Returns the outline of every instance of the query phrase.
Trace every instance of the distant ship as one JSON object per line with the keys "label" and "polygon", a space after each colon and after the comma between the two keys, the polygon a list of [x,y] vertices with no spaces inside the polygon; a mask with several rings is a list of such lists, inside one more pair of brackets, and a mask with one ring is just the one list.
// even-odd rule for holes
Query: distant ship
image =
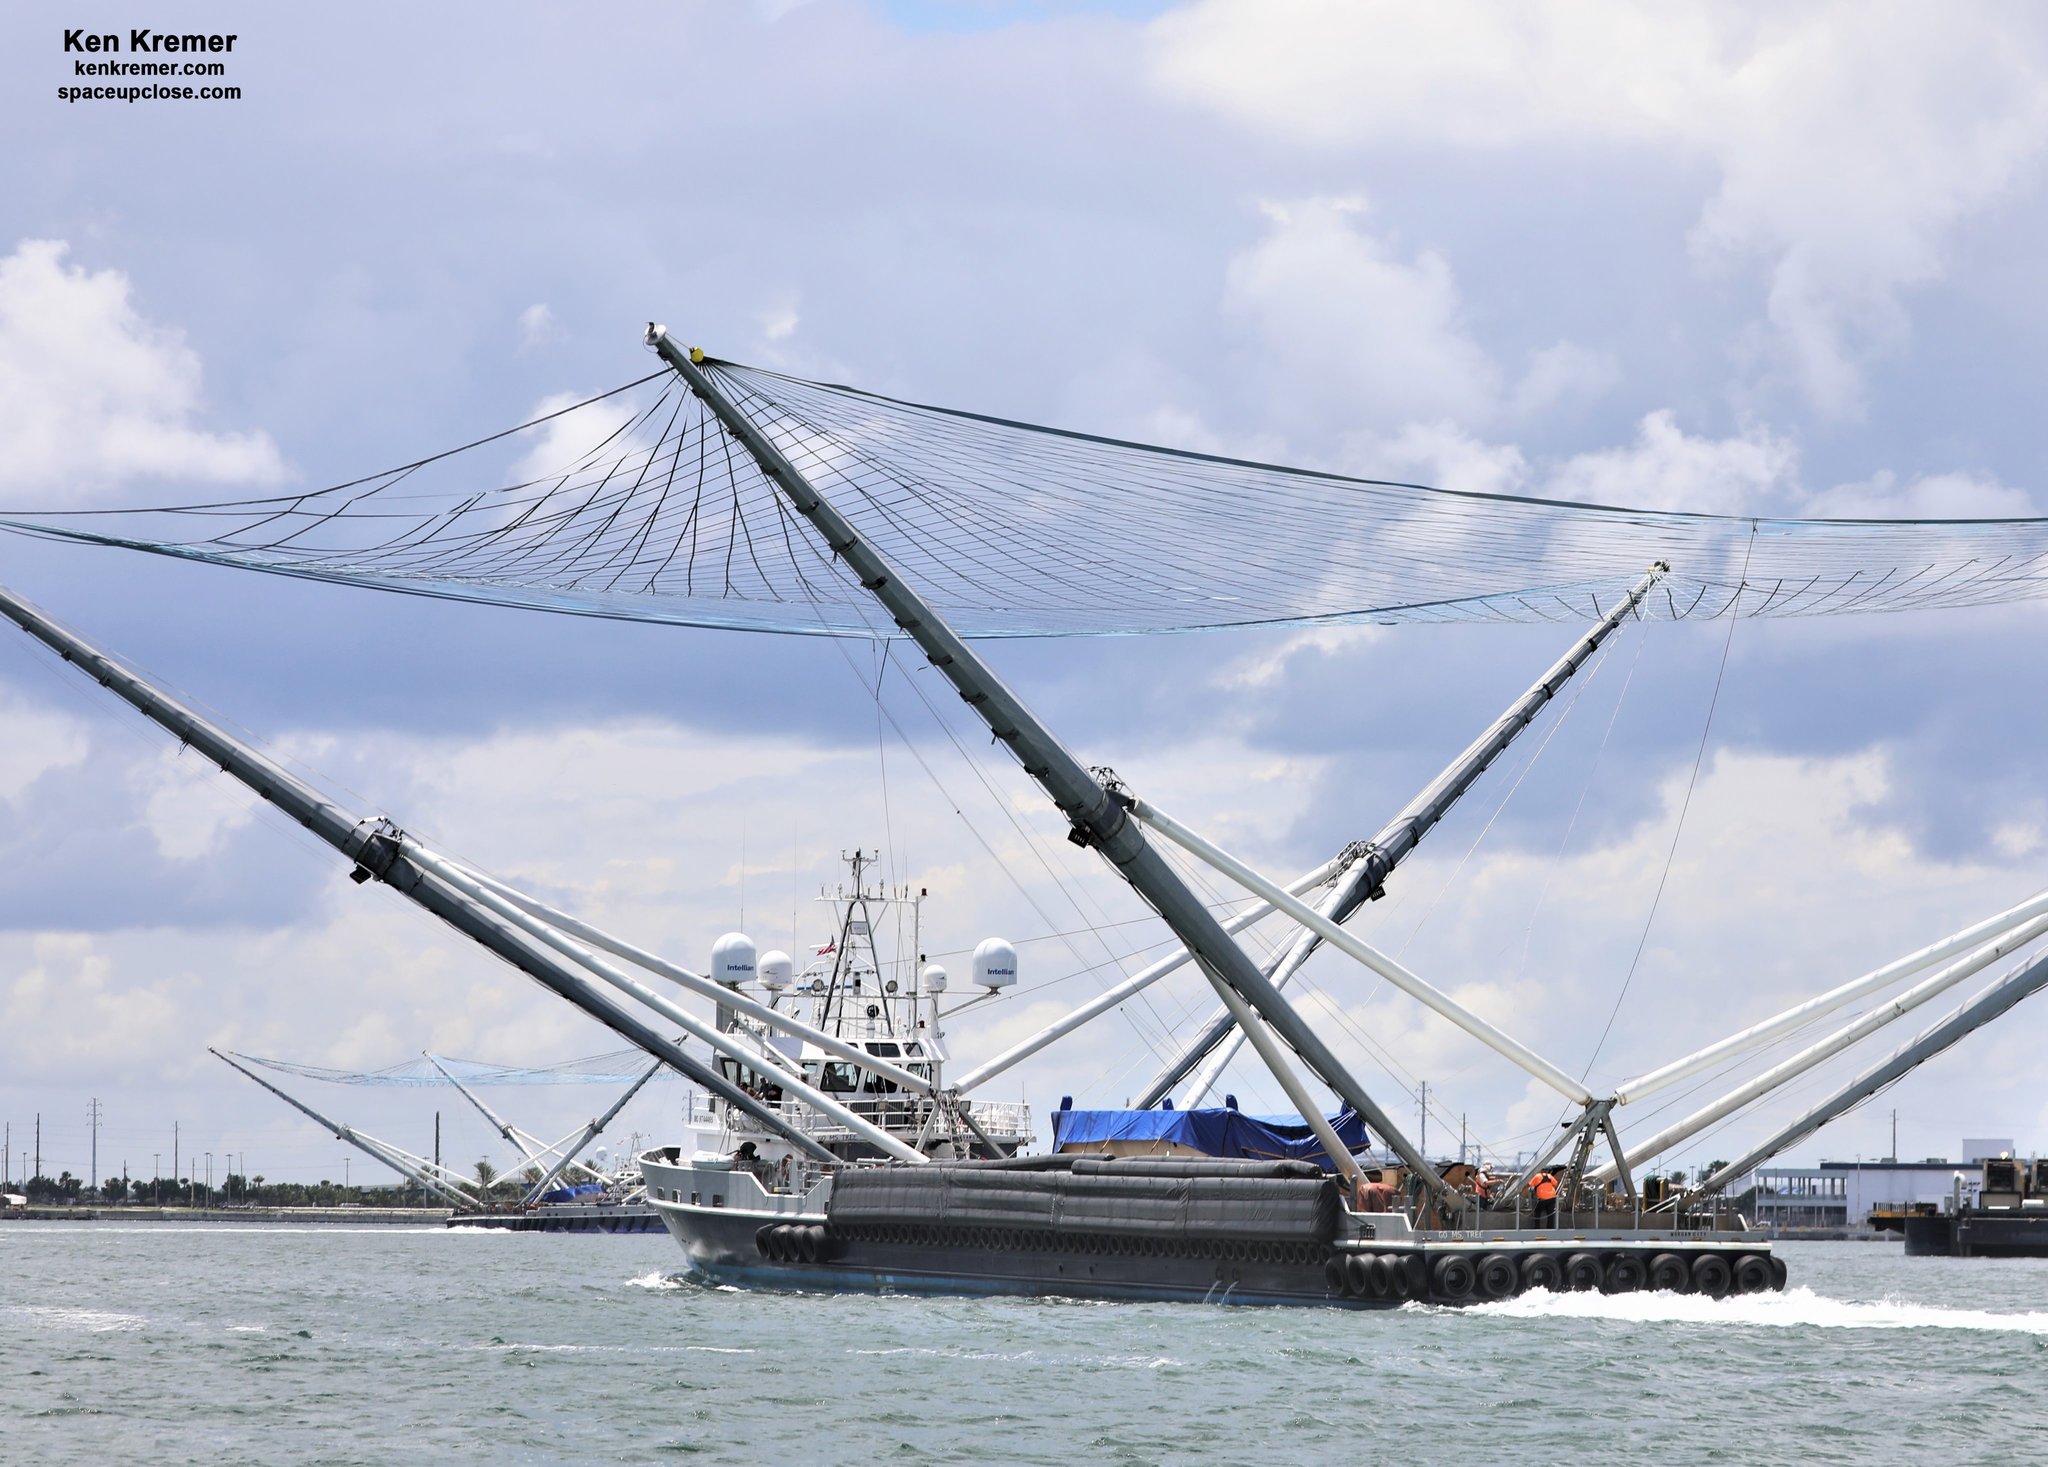
{"label": "distant ship", "polygon": [[2048,1257],[2048,1158],[2026,1159],[2005,1156],[1981,1160],[1979,1184],[1971,1196],[1959,1174],[1949,1202],[1939,1209],[1913,1209],[1898,1219],[1907,1256],[2000,1257]]}

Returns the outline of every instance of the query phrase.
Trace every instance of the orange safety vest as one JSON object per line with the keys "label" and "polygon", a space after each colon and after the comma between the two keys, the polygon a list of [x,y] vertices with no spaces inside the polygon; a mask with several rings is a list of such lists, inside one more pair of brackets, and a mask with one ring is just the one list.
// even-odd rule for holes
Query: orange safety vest
{"label": "orange safety vest", "polygon": [[1549,1173],[1543,1173],[1534,1179],[1533,1188],[1535,1197],[1540,1201],[1551,1201],[1555,1199],[1557,1192],[1556,1180]]}

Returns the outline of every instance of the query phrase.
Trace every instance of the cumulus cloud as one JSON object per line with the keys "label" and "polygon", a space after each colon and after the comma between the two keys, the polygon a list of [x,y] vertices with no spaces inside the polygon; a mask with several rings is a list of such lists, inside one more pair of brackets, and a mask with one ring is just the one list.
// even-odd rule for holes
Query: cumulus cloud
{"label": "cumulus cloud", "polygon": [[1510,494],[1527,492],[1532,469],[1519,446],[1486,442],[1447,421],[1409,424],[1391,435],[1353,435],[1347,439],[1342,457],[1351,470],[1370,477],[1417,483],[1463,493]]}
{"label": "cumulus cloud", "polygon": [[128,278],[115,269],[95,271],[66,263],[67,244],[54,240],[28,240],[0,262],[0,482],[19,504],[26,490],[50,503],[82,503],[109,488],[140,478],[233,485],[266,485],[283,478],[283,465],[272,441],[263,432],[211,432],[198,425],[202,403],[200,362],[177,331],[152,324],[135,307]]}
{"label": "cumulus cloud", "polygon": [[521,350],[532,350],[551,344],[560,338],[558,322],[550,306],[545,303],[534,303],[522,310],[516,323]]}
{"label": "cumulus cloud", "polygon": [[[1728,426],[1726,318],[1754,316],[1740,370],[1844,413],[1869,389],[1883,430],[1916,437],[1953,402],[1961,476],[1869,478],[1872,464],[1930,462],[1920,446],[1804,440],[1806,469],[1848,513],[2003,502],[2031,450],[1987,395],[1927,390],[1981,370],[2012,379],[2021,350],[1963,353],[1880,377],[1867,364],[1904,341],[1904,309],[2029,164],[2031,41],[1970,73],[1991,11],[1578,6],[1301,7],[1271,4],[1178,11],[1152,32],[1157,79],[1256,136],[1249,147],[1147,87],[1122,22],[1010,27],[998,40],[906,36],[862,11],[815,6],[771,32],[718,10],[667,15],[692,95],[742,104],[766,67],[807,78],[799,113],[742,155],[706,155],[629,97],[560,91],[546,126],[517,92],[477,90],[452,145],[419,154],[420,118],[396,106],[366,136],[346,85],[292,99],[328,147],[297,208],[195,212],[189,190],[114,189],[175,163],[162,140],[129,135],[62,164],[246,349],[288,367],[274,387],[295,434],[327,421],[337,465],[359,461],[362,401],[404,403],[406,450],[551,387],[498,350],[461,373],[435,365],[467,330],[512,337],[538,292],[562,315],[629,312],[680,292],[710,318],[697,328],[804,375],[1218,451],[1472,488],[1749,508],[1801,501],[1788,423]],[[765,945],[812,934],[809,896],[842,845],[891,840],[934,893],[925,928],[935,956],[994,931],[1023,941],[1033,991],[966,1016],[955,1042],[968,1063],[1053,1016],[1158,932],[1017,781],[999,813],[927,742],[947,786],[919,812],[893,745],[888,811],[856,716],[834,723],[807,648],[701,640],[558,641],[529,621],[465,639],[453,611],[409,605],[397,656],[334,709],[347,740],[317,757],[352,787],[398,791],[392,813],[568,906],[688,960],[741,913]],[[421,1046],[493,1059],[557,1059],[618,1044],[415,911],[237,806],[164,791],[165,760],[80,761],[75,729],[4,714],[18,757],[1,770],[0,1030],[17,1037],[16,1113],[136,1077],[130,1116],[206,1106],[238,1131],[271,1106],[197,1048],[201,1040],[334,1063],[384,1064]],[[1662,1059],[1693,1028],[1724,1028],[1866,956],[1885,957],[2038,880],[2042,813],[2018,802],[2038,699],[1991,652],[1898,691],[1899,642],[1828,625],[1772,686],[1776,741],[1895,754],[1898,780],[1821,766],[1711,764],[1694,816],[1731,804],[1737,837],[1679,876],[1615,1045]],[[1298,870],[1392,809],[1555,654],[1568,629],[1244,634],[1113,647],[1004,647],[997,659],[1064,733],[1269,870]],[[1543,863],[1492,843],[1455,871],[1511,770],[1479,792],[1360,924],[1397,939],[1446,887],[1413,961],[1542,1046],[1566,1049],[1606,1012],[1663,855],[1663,745],[1630,761],[1623,792],[1557,870],[1555,920],[1526,938]],[[1330,983],[1335,1043],[1374,1037],[1492,1136],[1552,1119],[1487,1051]],[[1121,1099],[1150,1066],[1149,1037],[1214,1004],[1188,974],[1013,1076],[1003,1097]],[[1995,839],[1901,854],[1875,815],[1909,785],[1996,822]],[[468,736],[421,745],[421,708],[485,645],[522,670],[459,722]],[[1631,703],[1691,759],[1694,704],[1651,679],[1692,633],[1658,627]],[[693,240],[692,250],[628,249],[565,297],[533,284],[588,246],[595,217],[603,239]],[[391,183],[399,149],[415,206],[388,239],[333,213]],[[144,323],[126,307],[164,377],[197,384],[189,351]],[[507,169],[532,170],[533,229],[501,229]],[[1738,630],[1730,692],[1789,626]],[[2023,258],[2036,206],[1985,241],[1994,266]],[[515,1119],[550,1108],[581,1120],[590,1091],[522,1094]],[[394,1098],[395,1136],[425,1150],[429,1104]],[[1606,421],[1545,433],[1550,415],[1625,393]],[[51,174],[23,195],[73,216],[83,188]],[[616,678],[585,683],[528,646],[569,647]],[[219,448],[197,406],[143,416]],[[603,430],[552,437],[536,470],[574,461]],[[620,163],[697,186],[620,193]],[[514,25],[496,38],[494,76],[531,64]],[[559,689],[609,689],[593,705],[662,715],[612,722]],[[1491,840],[1540,845],[1518,822],[1550,764]],[[715,673],[743,655],[755,680],[738,704]],[[144,1024],[85,1041],[129,995]],[[1280,1101],[1248,1061],[1234,1085],[1252,1105]],[[1169,63],[1206,55],[1214,74],[1171,85]],[[1261,348],[1215,368],[1218,329]],[[1850,801],[1839,831],[1790,818]],[[744,729],[744,736],[688,734],[669,715]],[[674,1140],[674,1086],[649,1122]],[[844,745],[775,736],[796,722]],[[106,280],[57,260],[56,283]],[[453,29],[408,53],[425,69]],[[1901,749],[1902,730],[1958,729]]]}
{"label": "cumulus cloud", "polygon": [[1337,150],[1423,144],[1487,150],[1529,147],[1645,148],[1712,168],[1718,183],[1696,218],[1691,245],[1702,267],[1759,267],[1764,293],[1747,349],[1756,373],[1789,381],[1820,411],[1843,417],[1861,410],[1865,366],[1905,337],[1904,293],[1942,276],[1955,227],[2008,194],[2037,167],[2048,141],[2048,40],[2038,17],[2004,7],[1814,6],[1778,13],[1696,3],[1644,8],[1616,3],[1318,5],[1309,0],[1203,0],[1151,26],[1151,74],[1166,93],[1298,146]]}
{"label": "cumulus cloud", "polygon": [[594,460],[593,455],[630,421],[631,413],[615,400],[594,403],[575,412],[563,412],[590,394],[565,390],[545,397],[534,406],[527,418],[529,422],[561,413],[530,433],[529,445],[511,469],[511,482],[531,482],[557,478]]}
{"label": "cumulus cloud", "polygon": [[1902,483],[1898,476],[1886,470],[1862,482],[1834,486],[1809,496],[1800,507],[1805,515],[1824,518],[1864,518],[1957,519],[2030,517],[2039,513],[2027,492],[1982,476],[1961,472],[1951,472],[1918,477]]}
{"label": "cumulus cloud", "polygon": [[1798,456],[1792,443],[1758,426],[1729,437],[1714,439],[1685,434],[1671,410],[1660,410],[1644,416],[1632,444],[1573,456],[1550,473],[1543,488],[1546,497],[1643,508],[1739,515],[1759,509],[1788,491],[1796,479]]}
{"label": "cumulus cloud", "polygon": [[1263,380],[1274,393],[1276,414],[1296,422],[1343,422],[1385,430],[1416,421],[1473,424],[1532,417],[1605,391],[1619,375],[1611,356],[1565,340],[1534,354],[1517,382],[1479,345],[1449,262],[1433,251],[1407,252],[1391,232],[1374,232],[1369,204],[1357,195],[1265,203],[1263,236],[1233,256],[1226,270],[1222,306],[1225,317],[1259,342],[1260,367],[1247,376]]}
{"label": "cumulus cloud", "polygon": [[1533,354],[1525,374],[1515,386],[1506,405],[1509,415],[1516,420],[1530,420],[1572,405],[1600,397],[1617,384],[1621,376],[1619,364],[1611,354],[1562,339]]}
{"label": "cumulus cloud", "polygon": [[1430,252],[1404,258],[1392,243],[1358,227],[1366,205],[1355,198],[1265,205],[1266,236],[1231,260],[1225,279],[1224,314],[1259,337],[1273,365],[1287,373],[1286,390],[1296,407],[1321,417],[1335,411],[1357,419],[1392,425],[1419,418],[1484,416],[1500,389],[1498,369],[1468,333],[1456,285],[1447,262]]}
{"label": "cumulus cloud", "polygon": [[757,321],[763,337],[770,343],[783,343],[794,335],[800,323],[799,303],[795,293],[790,293],[779,298],[758,314]]}
{"label": "cumulus cloud", "polygon": [[0,760],[0,805],[14,801],[43,775],[52,771],[76,766],[86,758],[88,738],[80,721],[37,706],[0,686],[0,725],[6,729],[7,758]]}
{"label": "cumulus cloud", "polygon": [[1755,424],[1722,438],[1687,433],[1673,410],[1659,409],[1640,418],[1632,441],[1547,462],[1532,462],[1517,444],[1490,442],[1447,422],[1411,424],[1389,435],[1351,435],[1342,451],[1346,468],[1376,477],[1404,479],[1465,493],[1526,495],[1637,508],[1740,515],[1789,505],[1799,493],[1799,456],[1794,441]]}

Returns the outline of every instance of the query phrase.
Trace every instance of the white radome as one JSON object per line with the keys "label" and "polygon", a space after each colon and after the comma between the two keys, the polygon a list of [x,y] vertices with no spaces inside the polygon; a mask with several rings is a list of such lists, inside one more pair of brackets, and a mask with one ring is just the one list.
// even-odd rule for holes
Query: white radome
{"label": "white radome", "polygon": [[728,932],[713,944],[710,977],[716,982],[730,986],[735,986],[755,979],[757,967],[757,950],[753,940],[740,932]]}
{"label": "white radome", "polygon": [[973,953],[973,979],[976,984],[992,990],[997,990],[1013,985],[1018,977],[1018,959],[1015,947],[1009,942],[999,938],[988,938],[979,943]]}

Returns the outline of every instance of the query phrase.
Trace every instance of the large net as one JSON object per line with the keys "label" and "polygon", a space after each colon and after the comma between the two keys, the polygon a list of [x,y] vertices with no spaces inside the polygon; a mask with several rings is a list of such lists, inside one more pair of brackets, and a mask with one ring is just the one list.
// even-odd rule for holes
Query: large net
{"label": "large net", "polygon": [[[243,1063],[275,1072],[329,1083],[379,1087],[448,1088],[458,1081],[467,1086],[517,1086],[579,1084],[628,1085],[640,1080],[649,1068],[648,1057],[637,1050],[627,1050],[537,1067],[514,1066],[437,1056],[438,1066],[425,1056],[366,1071],[336,1069],[236,1053],[233,1057]],[[673,1077],[665,1070],[654,1077],[658,1081]]]}
{"label": "large net", "polygon": [[[1446,491],[1170,450],[926,406],[714,360],[708,376],[962,636],[1100,635],[1351,622],[1588,620],[1603,613],[1657,560],[1672,566],[1643,612],[1660,619],[1815,615],[1977,605],[2048,594],[2048,520],[1810,520],[1724,517]],[[414,593],[629,620],[813,634],[894,635],[896,631],[706,404],[666,370],[455,450],[327,488],[268,499],[0,516],[5,528],[270,572]]]}

